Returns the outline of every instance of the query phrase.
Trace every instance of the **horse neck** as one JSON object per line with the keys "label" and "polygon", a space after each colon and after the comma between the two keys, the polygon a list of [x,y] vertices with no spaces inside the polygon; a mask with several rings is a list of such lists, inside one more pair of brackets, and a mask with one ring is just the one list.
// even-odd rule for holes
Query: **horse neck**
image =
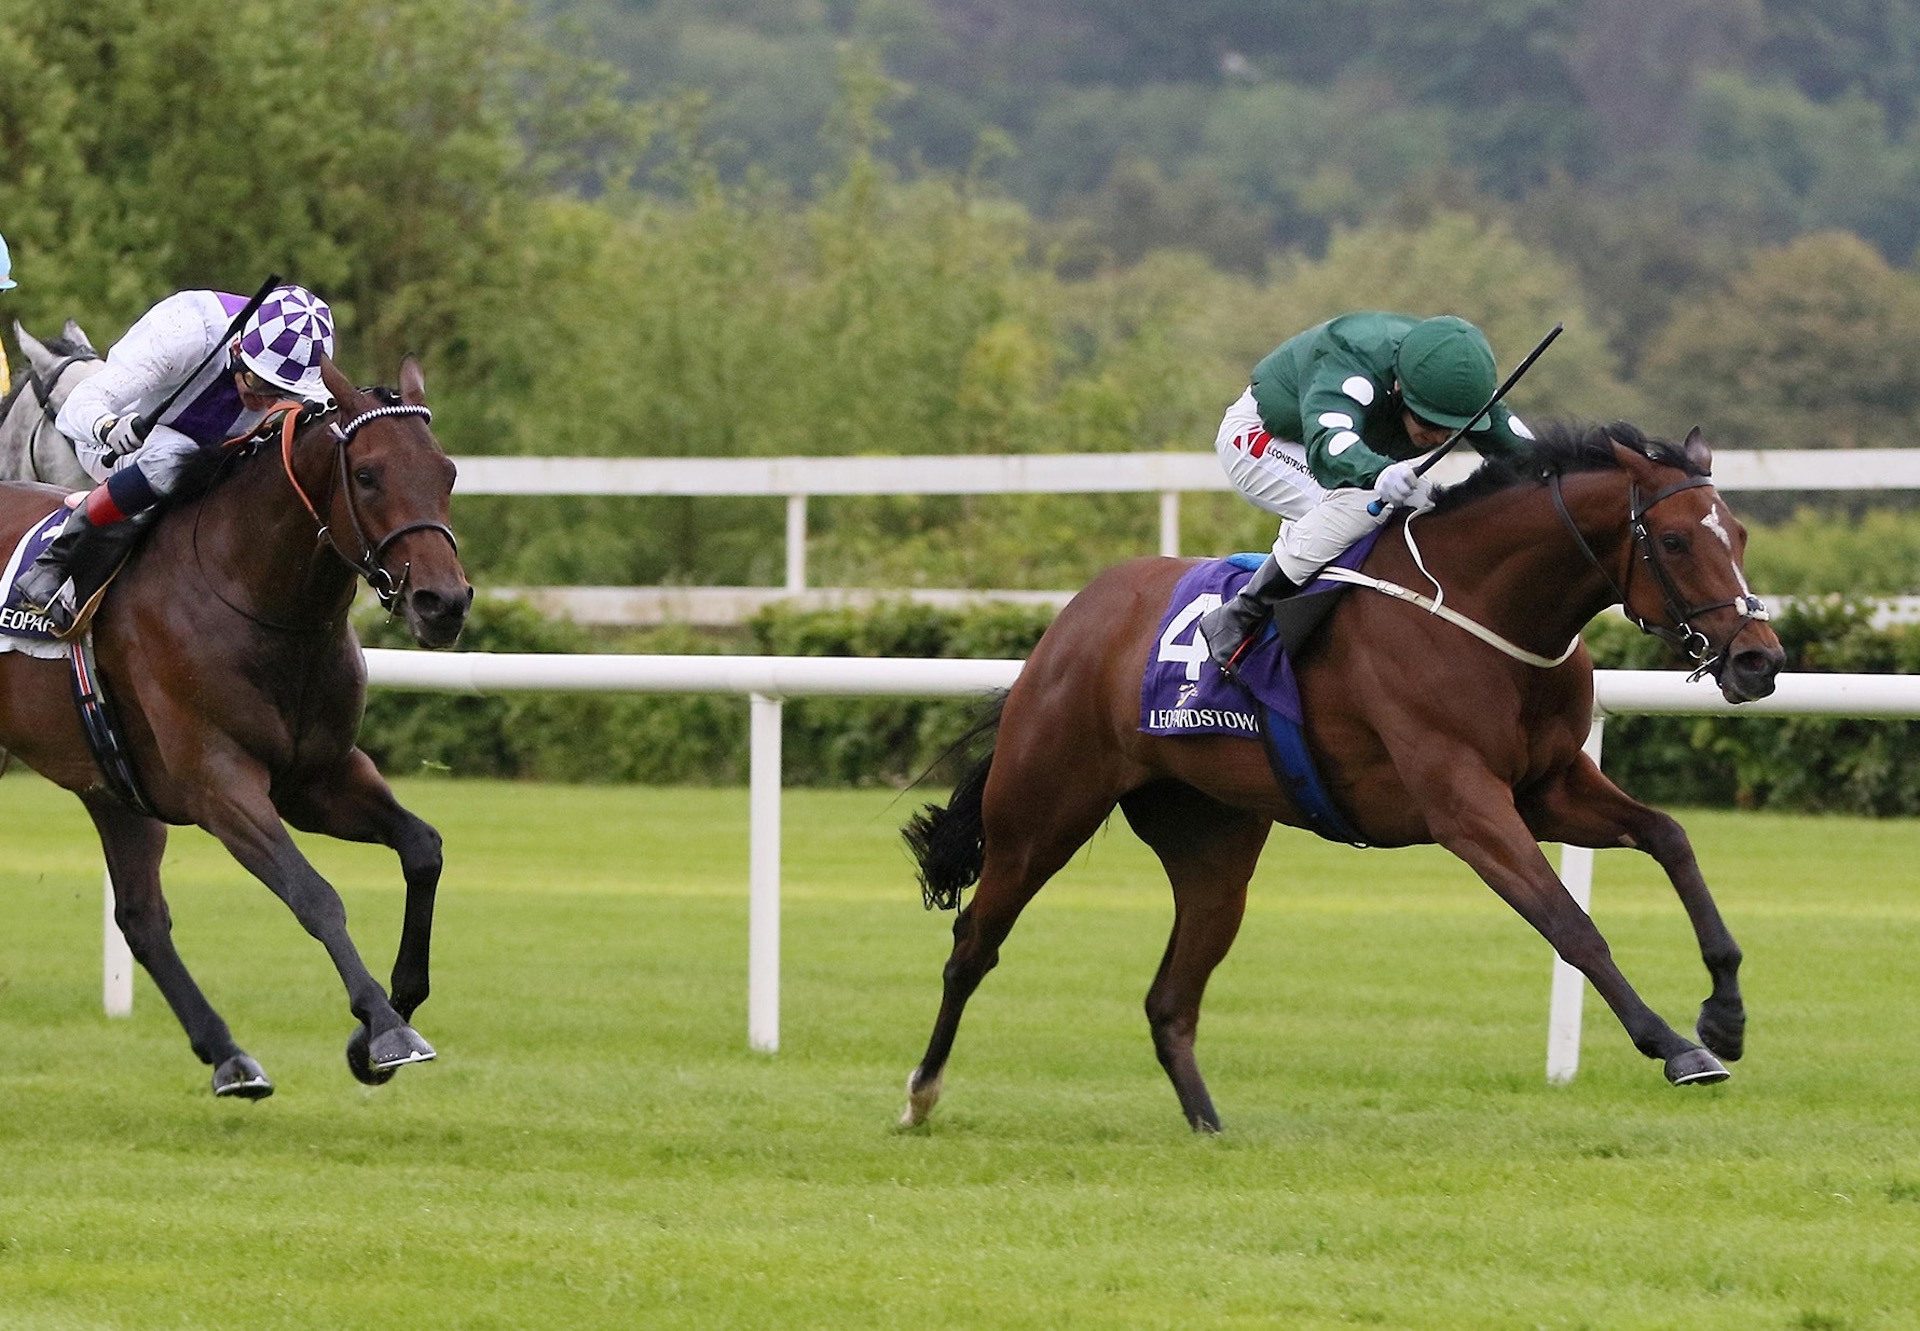
{"label": "horse neck", "polygon": [[[277,433],[260,447],[263,455],[247,460],[200,501],[201,511],[193,516],[195,552],[204,572],[230,603],[264,621],[284,627],[317,628],[341,620],[352,598],[355,576],[319,534],[319,526],[288,478]],[[331,449],[322,430],[309,426],[297,432],[293,449],[294,473],[307,494],[325,513],[330,494]]]}
{"label": "horse neck", "polygon": [[1587,558],[1557,512],[1547,486],[1500,492],[1416,526],[1414,534],[1435,577],[1440,578],[1452,605],[1515,642],[1549,656],[1558,654],[1592,619],[1618,600],[1614,587],[1624,578],[1627,547],[1628,476],[1618,469],[1570,474],[1562,483],[1569,514],[1598,561],[1598,566]]}

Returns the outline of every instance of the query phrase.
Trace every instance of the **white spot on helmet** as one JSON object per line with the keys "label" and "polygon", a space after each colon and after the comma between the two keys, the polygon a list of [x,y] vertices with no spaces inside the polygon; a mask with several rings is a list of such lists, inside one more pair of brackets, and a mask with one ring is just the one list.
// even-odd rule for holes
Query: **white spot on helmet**
{"label": "white spot on helmet", "polygon": [[1350,430],[1338,433],[1329,441],[1328,452],[1330,456],[1338,456],[1355,444],[1359,442],[1360,436]]}
{"label": "white spot on helmet", "polygon": [[1326,428],[1351,429],[1354,424],[1352,417],[1342,412],[1327,411],[1318,416],[1318,424]]}
{"label": "white spot on helmet", "polygon": [[1535,435],[1519,416],[1510,413],[1508,420],[1509,427],[1516,436],[1529,441],[1535,440]]}
{"label": "white spot on helmet", "polygon": [[1376,389],[1371,380],[1363,376],[1355,375],[1347,378],[1341,385],[1341,391],[1364,407],[1372,404],[1376,395]]}

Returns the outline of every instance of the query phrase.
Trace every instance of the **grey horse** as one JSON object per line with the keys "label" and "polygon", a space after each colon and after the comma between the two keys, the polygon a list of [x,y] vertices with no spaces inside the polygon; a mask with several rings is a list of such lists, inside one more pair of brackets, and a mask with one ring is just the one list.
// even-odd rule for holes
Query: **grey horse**
{"label": "grey horse", "polygon": [[61,335],[43,344],[16,321],[12,327],[27,363],[10,395],[0,403],[0,480],[36,481],[76,489],[91,488],[94,482],[79,465],[72,444],[55,428],[54,417],[75,386],[99,370],[105,363],[77,323],[68,319]]}

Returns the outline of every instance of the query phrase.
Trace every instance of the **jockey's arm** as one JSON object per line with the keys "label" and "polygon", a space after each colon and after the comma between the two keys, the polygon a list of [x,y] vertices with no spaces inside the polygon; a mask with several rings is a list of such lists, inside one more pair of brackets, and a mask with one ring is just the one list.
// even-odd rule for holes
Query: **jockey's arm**
{"label": "jockey's arm", "polygon": [[[56,418],[56,427],[73,443],[82,466],[99,480],[120,460],[107,447],[105,436],[118,420],[143,404],[156,402],[189,377],[210,349],[205,321],[180,294],[164,300],[147,312],[111,349],[101,370],[80,383],[67,398]],[[167,426],[156,426],[150,438],[171,432]]]}
{"label": "jockey's arm", "polygon": [[1362,436],[1367,414],[1385,393],[1358,363],[1335,355],[1320,359],[1301,393],[1301,430],[1310,468],[1316,480],[1326,489],[1368,488],[1391,460],[1368,447]]}

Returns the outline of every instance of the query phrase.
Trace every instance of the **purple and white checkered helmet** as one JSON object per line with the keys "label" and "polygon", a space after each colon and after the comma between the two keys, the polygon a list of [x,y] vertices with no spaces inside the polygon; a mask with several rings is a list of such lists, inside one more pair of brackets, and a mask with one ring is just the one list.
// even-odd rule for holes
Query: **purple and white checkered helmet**
{"label": "purple and white checkered helmet", "polygon": [[331,311],[324,301],[300,286],[289,284],[274,288],[246,323],[236,349],[240,360],[257,376],[307,401],[324,401],[328,395],[322,383],[321,359],[332,355],[335,344]]}

